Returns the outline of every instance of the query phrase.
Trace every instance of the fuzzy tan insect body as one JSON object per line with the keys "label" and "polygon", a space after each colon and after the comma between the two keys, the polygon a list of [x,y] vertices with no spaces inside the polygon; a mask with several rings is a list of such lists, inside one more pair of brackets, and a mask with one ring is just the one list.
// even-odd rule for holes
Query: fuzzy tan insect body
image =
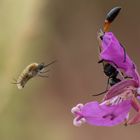
{"label": "fuzzy tan insect body", "polygon": [[17,80],[16,79],[16,83],[13,83],[17,85],[18,89],[23,89],[26,83],[32,78],[36,76],[43,77],[49,78],[48,77],[47,75],[43,75],[41,74],[46,73],[49,71],[45,71],[45,67],[46,67],[56,62],[56,61],[57,60],[53,61],[50,63],[46,65],[43,63],[39,64],[37,63],[33,63],[27,66],[19,76]]}
{"label": "fuzzy tan insect body", "polygon": [[17,85],[18,89],[20,89],[24,88],[24,87],[27,82],[28,81],[32,78],[36,76],[38,73],[37,69],[38,65],[37,63],[33,63],[31,64],[26,67],[18,78],[17,81]]}

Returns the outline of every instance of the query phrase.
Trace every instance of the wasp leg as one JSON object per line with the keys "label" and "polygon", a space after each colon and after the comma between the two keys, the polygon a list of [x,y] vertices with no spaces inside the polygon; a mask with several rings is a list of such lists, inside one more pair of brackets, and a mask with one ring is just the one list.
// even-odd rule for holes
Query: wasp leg
{"label": "wasp leg", "polygon": [[91,96],[98,96],[103,94],[107,92],[108,91],[108,87],[110,78],[110,76],[107,81],[107,85],[106,90],[100,93],[93,95]]}
{"label": "wasp leg", "polygon": [[120,43],[120,44],[124,51],[124,58],[123,62],[126,62],[126,51],[124,46]]}
{"label": "wasp leg", "polygon": [[132,77],[126,76],[123,78],[128,79],[126,78],[132,79]]}
{"label": "wasp leg", "polygon": [[105,61],[102,59],[97,62],[99,63],[103,63]]}
{"label": "wasp leg", "polygon": [[105,64],[104,61],[105,63],[104,59],[102,59],[98,61],[99,65],[101,62],[104,68]]}
{"label": "wasp leg", "polygon": [[92,95],[93,96],[98,96],[106,93],[108,90],[105,91],[98,94]]}
{"label": "wasp leg", "polygon": [[109,83],[110,77],[109,77],[107,81],[106,92],[108,89]]}
{"label": "wasp leg", "polygon": [[123,78],[121,79],[125,79],[125,77],[123,73],[119,70],[118,69],[116,70],[120,73],[118,74]]}

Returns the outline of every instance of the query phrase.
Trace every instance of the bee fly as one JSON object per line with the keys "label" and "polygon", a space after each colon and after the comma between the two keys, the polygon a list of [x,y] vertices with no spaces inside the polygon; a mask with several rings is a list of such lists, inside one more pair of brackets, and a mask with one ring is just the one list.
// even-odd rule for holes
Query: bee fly
{"label": "bee fly", "polygon": [[45,68],[51,65],[56,62],[56,61],[57,60],[53,61],[50,63],[46,65],[43,63],[37,64],[39,63],[33,63],[27,66],[19,76],[17,80],[15,80],[16,82],[12,84],[16,84],[18,88],[19,89],[20,89],[24,88],[25,84],[32,78],[36,76],[43,77],[49,78],[48,77],[48,75],[44,75],[42,74],[46,73],[50,71],[48,70],[45,71]]}

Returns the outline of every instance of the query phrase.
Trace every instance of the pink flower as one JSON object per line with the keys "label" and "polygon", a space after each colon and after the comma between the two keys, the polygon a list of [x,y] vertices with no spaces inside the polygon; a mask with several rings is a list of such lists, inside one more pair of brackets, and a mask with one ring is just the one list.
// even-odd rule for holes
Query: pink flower
{"label": "pink flower", "polygon": [[[91,125],[102,126],[114,126],[119,124],[123,122],[127,125],[130,124],[140,123],[140,105],[137,100],[137,96],[138,98],[140,95],[140,89],[138,86],[137,82],[133,80],[125,80],[123,81],[122,81],[111,88],[109,90],[106,94],[103,102],[99,104],[97,101],[86,103],[85,105],[81,104],[78,104],[76,107],[72,108],[72,112],[75,116],[73,123],[74,125],[79,126],[85,122]],[[129,113],[131,108],[134,108],[136,111],[137,112],[132,119],[129,119]]]}
{"label": "pink flower", "polygon": [[105,102],[104,102],[101,104],[95,101],[96,102],[90,102],[82,106],[77,105],[76,107],[72,108],[72,113],[76,116],[73,122],[74,125],[76,126],[80,126],[81,124],[86,122],[87,123],[91,125],[102,126],[113,126],[119,124],[125,120],[127,115],[130,110],[131,105],[130,104],[130,100],[126,100],[126,101],[119,103],[121,104],[115,105],[116,104],[112,105],[111,104],[109,105],[105,104]]}
{"label": "pink flower", "polygon": [[[129,91],[138,89],[139,85],[138,84],[135,80],[131,79],[126,79],[124,80],[123,80],[120,82],[111,87],[110,88],[107,92],[106,95],[105,95],[103,100],[107,100],[119,95],[123,93],[129,92]],[[139,96],[139,94],[136,95]]]}
{"label": "pink flower", "polygon": [[126,75],[126,76],[131,77],[135,80],[140,84],[140,77],[137,71],[136,65],[133,62],[127,54],[124,47],[123,47],[117,39],[112,32],[107,32],[103,35],[102,39],[101,44],[100,48],[101,47],[100,59],[103,60],[104,60],[113,65],[118,69],[119,69],[123,70]]}
{"label": "pink flower", "polygon": [[104,97],[104,101],[111,100],[115,97],[118,97],[116,98],[120,97],[124,100],[129,99],[131,100],[131,106],[135,109],[137,113],[136,114],[132,119],[128,120],[126,124],[133,124],[140,123],[140,105],[138,101],[140,98],[140,88],[138,84],[135,80],[129,79],[131,80],[125,79],[127,80],[122,81],[111,87]]}
{"label": "pink flower", "polygon": [[[119,42],[114,35],[110,32],[106,32],[102,37],[100,44],[101,51],[100,54],[100,58],[110,64],[114,66],[118,71],[122,70],[124,75],[131,78],[132,79],[123,79],[118,83],[109,88],[104,97],[102,102],[100,104],[96,101],[91,102],[84,104],[86,105],[80,104],[79,104],[71,110],[75,117],[73,121],[73,125],[79,126],[84,123],[87,123],[91,125],[102,126],[114,126],[124,122],[125,125],[130,125],[138,123],[140,123],[140,105],[138,101],[140,98],[140,77],[137,71],[137,69],[135,65],[128,55],[127,54],[124,48]],[[136,111],[135,115],[131,118],[129,118],[129,114],[132,107]]]}

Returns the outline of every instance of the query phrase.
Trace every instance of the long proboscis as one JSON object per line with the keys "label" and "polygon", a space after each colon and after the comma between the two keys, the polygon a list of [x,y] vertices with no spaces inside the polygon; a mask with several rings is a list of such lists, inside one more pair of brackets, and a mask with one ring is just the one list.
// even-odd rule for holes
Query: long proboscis
{"label": "long proboscis", "polygon": [[109,11],[106,17],[104,24],[103,31],[106,32],[109,30],[111,23],[115,20],[119,13],[121,9],[121,7],[115,7]]}
{"label": "long proboscis", "polygon": [[51,62],[46,65],[44,65],[44,68],[49,66],[57,62],[57,60],[55,60]]}

